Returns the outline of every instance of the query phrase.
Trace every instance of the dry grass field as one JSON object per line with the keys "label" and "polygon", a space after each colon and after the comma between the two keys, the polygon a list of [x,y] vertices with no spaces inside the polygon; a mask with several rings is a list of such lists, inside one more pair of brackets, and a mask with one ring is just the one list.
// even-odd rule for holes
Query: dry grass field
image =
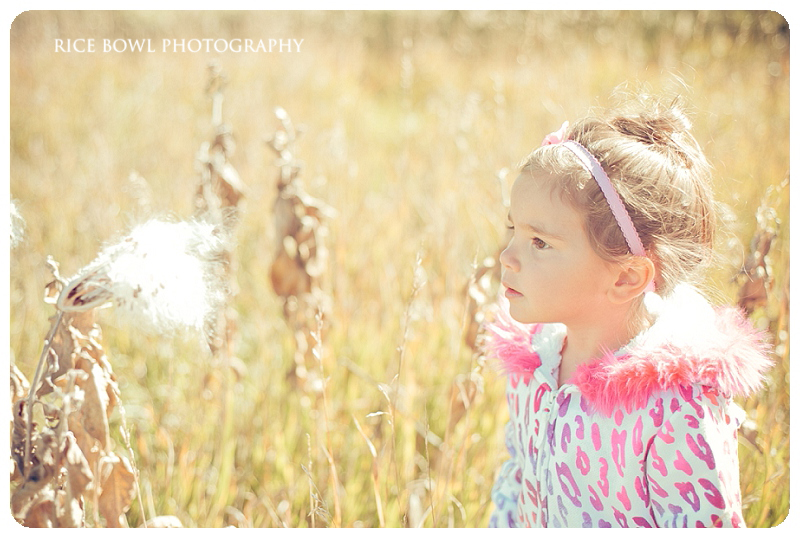
{"label": "dry grass field", "polygon": [[[10,195],[25,223],[23,238],[10,250],[10,362],[31,382],[56,308],[42,300],[53,277],[45,262],[51,255],[67,278],[91,262],[100,250],[150,218],[188,220],[195,212],[202,171],[197,152],[215,136],[209,63],[221,69],[221,119],[231,128],[224,156],[245,185],[233,231],[227,352],[212,353],[196,330],[161,331],[131,321],[118,307],[98,310],[96,320],[119,401],[107,407],[111,451],[131,461],[139,491],[124,502],[121,524],[136,527],[158,516],[175,516],[183,527],[485,527],[492,507],[489,495],[496,470],[506,457],[501,435],[507,417],[503,379],[464,342],[471,318],[466,285],[483,259],[494,256],[505,239],[504,191],[518,162],[549,132],[596,106],[606,106],[618,86],[684,96],[692,108],[695,131],[715,169],[715,189],[724,207],[718,264],[708,278],[719,301],[734,302],[747,278],[736,277],[753,247],[751,239],[775,232],[765,265],[770,269],[767,298],[756,306],[751,319],[776,336],[776,366],[762,392],[742,403],[750,418],[739,441],[745,520],[752,527],[774,527],[786,518],[789,505],[789,28],[780,14],[765,12],[77,12],[24,12],[11,25]],[[275,210],[279,174],[301,161],[294,170],[309,195],[333,209],[312,222],[320,248],[313,281],[324,317],[289,318],[271,280],[277,244],[303,250],[302,239],[284,239]],[[163,52],[163,39],[301,39],[300,52]],[[276,134],[287,130],[275,114],[279,106],[298,129],[290,163],[276,161]],[[103,39],[149,39],[155,52],[102,52]],[[85,526],[112,526],[102,500],[86,495]],[[55,52],[55,39],[95,38],[96,52]],[[298,372],[296,329],[312,344]]]}

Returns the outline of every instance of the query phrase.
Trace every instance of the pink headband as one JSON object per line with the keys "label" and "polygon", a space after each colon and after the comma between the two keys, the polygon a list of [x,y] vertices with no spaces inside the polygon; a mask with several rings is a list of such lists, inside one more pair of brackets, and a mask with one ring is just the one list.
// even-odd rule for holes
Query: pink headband
{"label": "pink headband", "polygon": [[[569,149],[579,160],[582,165],[594,178],[604,195],[629,247],[630,252],[636,256],[646,257],[646,253],[640,238],[630,217],[619,195],[599,162],[584,146],[573,140],[566,140],[566,133],[569,123],[565,121],[559,130],[546,136],[542,143],[543,146],[557,144]],[[653,282],[648,287],[648,291],[653,291]]]}

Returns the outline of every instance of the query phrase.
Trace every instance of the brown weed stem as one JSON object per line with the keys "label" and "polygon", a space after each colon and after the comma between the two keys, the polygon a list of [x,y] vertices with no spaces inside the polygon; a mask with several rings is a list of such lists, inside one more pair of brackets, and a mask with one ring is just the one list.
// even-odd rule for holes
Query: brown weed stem
{"label": "brown weed stem", "polygon": [[25,453],[23,463],[23,476],[27,481],[30,468],[29,463],[31,455],[31,439],[33,423],[33,417],[32,408],[40,381],[40,377],[45,360],[51,349],[52,341],[61,322],[63,317],[64,312],[58,309],[56,319],[46,337],[44,345],[34,376],[31,383],[26,406],[26,426]]}

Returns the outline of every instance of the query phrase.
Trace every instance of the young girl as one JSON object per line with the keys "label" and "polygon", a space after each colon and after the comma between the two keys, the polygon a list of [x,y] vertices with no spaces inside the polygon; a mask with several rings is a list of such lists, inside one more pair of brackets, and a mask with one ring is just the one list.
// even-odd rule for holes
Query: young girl
{"label": "young girl", "polygon": [[714,232],[713,203],[709,187],[710,169],[679,107],[675,105],[640,105],[637,111],[587,118],[546,137],[543,145],[530,155],[512,188],[509,218],[514,235],[500,257],[505,300],[489,330],[489,347],[508,373],[507,398],[511,417],[505,432],[510,459],[502,465],[491,495],[496,507],[489,526],[582,527],[743,527],[738,473],[737,430],[745,415],[730,399],[757,390],[769,365],[768,346],[737,310],[712,308],[691,284],[709,261]]}

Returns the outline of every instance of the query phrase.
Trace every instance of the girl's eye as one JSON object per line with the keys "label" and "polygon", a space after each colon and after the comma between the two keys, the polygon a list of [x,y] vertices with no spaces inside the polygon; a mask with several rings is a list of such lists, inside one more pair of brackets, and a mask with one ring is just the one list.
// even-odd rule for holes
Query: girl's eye
{"label": "girl's eye", "polygon": [[532,243],[534,247],[535,248],[539,250],[545,249],[549,246],[546,242],[541,239],[537,237],[533,237],[535,238],[532,238]]}

